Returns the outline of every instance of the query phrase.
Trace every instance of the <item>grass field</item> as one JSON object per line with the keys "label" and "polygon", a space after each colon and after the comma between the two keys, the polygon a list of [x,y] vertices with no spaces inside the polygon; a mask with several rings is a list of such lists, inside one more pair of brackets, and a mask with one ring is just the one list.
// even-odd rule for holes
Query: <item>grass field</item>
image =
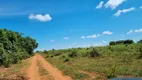
{"label": "grass field", "polygon": [[98,75],[96,76],[101,77],[104,79],[114,77],[142,77],[142,60],[136,60],[134,59],[129,62],[124,62],[124,60],[120,58],[114,57],[104,57],[104,58],[102,57],[93,59],[84,57],[82,57],[69,60],[71,61],[65,62],[64,61],[60,56],[56,56],[58,57],[47,58],[48,61],[58,68],[64,72],[64,74],[74,77],[72,78],[75,80],[90,78],[89,79],[93,76],[90,76],[86,74],[83,73],[83,71],[86,71],[91,73],[98,74]]}
{"label": "grass field", "polygon": [[142,77],[142,66],[141,49],[141,44],[132,44],[130,45],[119,45],[109,46],[99,47],[81,48],[68,49],[62,50],[58,50],[44,51],[44,54],[42,54],[48,61],[49,62],[62,71],[66,75],[72,76],[73,80],[103,80],[118,77]]}

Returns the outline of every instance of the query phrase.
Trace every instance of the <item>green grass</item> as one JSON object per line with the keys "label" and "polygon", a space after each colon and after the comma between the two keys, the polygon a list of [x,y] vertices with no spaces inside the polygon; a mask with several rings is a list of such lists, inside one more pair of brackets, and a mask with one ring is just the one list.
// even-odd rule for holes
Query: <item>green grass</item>
{"label": "green grass", "polygon": [[68,75],[72,77],[73,79],[74,80],[81,80],[90,79],[90,76],[86,74],[83,74],[82,71],[93,73],[98,73],[99,75],[97,76],[101,76],[100,75],[105,79],[111,78],[124,76],[135,77],[142,77],[142,44],[138,43],[135,43],[131,44],[126,44],[112,45],[97,47],[79,48],[73,48],[67,49],[55,50],[55,49],[44,52],[44,55],[47,60],[56,67],[63,71],[65,75]]}
{"label": "green grass", "polygon": [[[12,67],[7,68],[6,72],[0,73],[0,77],[2,78],[6,78],[6,79],[10,77],[16,75],[14,76],[19,76],[20,79],[20,76],[23,77],[25,76],[25,69],[31,64],[29,63],[25,60],[22,61],[19,62],[19,63],[12,65],[10,66]],[[22,70],[23,70],[23,71],[22,72]]]}
{"label": "green grass", "polygon": [[49,74],[47,70],[43,68],[43,67],[40,61],[37,62],[37,63],[39,74],[40,72],[40,76],[44,76]]}
{"label": "green grass", "polygon": [[140,59],[133,59],[129,60],[129,62],[124,60],[123,58],[119,57],[99,57],[95,58],[81,57],[69,59],[71,60],[67,62],[64,62],[64,59],[60,58],[62,56],[55,56],[51,58],[50,57],[46,58],[49,62],[64,72],[65,75],[68,75],[72,77],[74,79],[72,80],[77,80],[81,79],[82,80],[90,76],[86,75],[88,74],[83,74],[79,72],[81,71],[85,71],[92,72],[96,73],[97,72],[104,76],[104,77],[109,78],[117,77],[122,75],[123,76],[141,77],[142,77],[142,60]]}
{"label": "green grass", "polygon": [[22,68],[26,67],[30,64],[28,62],[24,62],[20,61],[19,63],[15,65],[16,66],[11,69],[12,71],[12,73],[19,73],[20,72]]}

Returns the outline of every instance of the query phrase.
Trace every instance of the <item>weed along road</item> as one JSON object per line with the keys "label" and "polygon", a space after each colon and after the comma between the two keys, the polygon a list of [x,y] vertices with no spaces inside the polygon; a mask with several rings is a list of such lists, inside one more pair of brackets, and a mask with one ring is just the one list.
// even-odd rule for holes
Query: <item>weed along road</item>
{"label": "weed along road", "polygon": [[[35,56],[33,56],[30,60],[30,62],[31,64],[27,70],[27,75],[30,79],[31,80],[73,80],[68,76],[64,76],[61,71],[60,71],[56,68],[55,68],[49,63],[40,55],[39,54],[35,54]],[[38,63],[39,61],[41,65],[38,65]]]}

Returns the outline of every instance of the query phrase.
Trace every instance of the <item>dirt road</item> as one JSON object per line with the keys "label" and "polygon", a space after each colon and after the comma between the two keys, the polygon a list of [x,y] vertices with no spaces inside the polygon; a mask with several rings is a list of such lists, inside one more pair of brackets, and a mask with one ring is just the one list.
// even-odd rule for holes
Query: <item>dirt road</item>
{"label": "dirt road", "polygon": [[[30,60],[31,65],[30,66],[27,70],[27,75],[30,79],[31,80],[72,80],[69,76],[65,76],[60,72],[62,71],[60,71],[56,68],[55,68],[49,63],[40,55],[39,54],[35,54],[35,56],[33,56]],[[38,69],[38,65],[37,64],[39,60],[40,62],[42,65],[41,65],[44,69],[48,71],[49,75],[47,75],[48,76],[50,75],[51,76],[53,77],[49,79],[49,78],[45,76],[44,75],[44,79],[43,76],[41,76]]]}

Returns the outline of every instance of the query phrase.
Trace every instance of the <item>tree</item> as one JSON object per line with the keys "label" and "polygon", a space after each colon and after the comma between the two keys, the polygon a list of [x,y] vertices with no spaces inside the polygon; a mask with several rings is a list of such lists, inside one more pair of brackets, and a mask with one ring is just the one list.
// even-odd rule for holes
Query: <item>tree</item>
{"label": "tree", "polygon": [[140,40],[136,43],[142,43],[142,40]]}
{"label": "tree", "polygon": [[112,41],[108,44],[111,45],[115,45],[117,43],[113,41]]}
{"label": "tree", "polygon": [[130,39],[126,40],[113,41],[112,40],[109,44],[109,45],[113,45],[126,44],[133,44],[135,42],[132,40],[128,40]]}
{"label": "tree", "polygon": [[28,58],[28,57],[33,55],[33,50],[38,47],[38,44],[35,39],[32,39],[32,38],[28,36],[29,37],[23,37],[21,33],[12,31],[10,30],[4,29],[0,29],[0,65],[3,65],[7,67],[10,66],[11,63],[18,63],[19,60],[23,59]]}

